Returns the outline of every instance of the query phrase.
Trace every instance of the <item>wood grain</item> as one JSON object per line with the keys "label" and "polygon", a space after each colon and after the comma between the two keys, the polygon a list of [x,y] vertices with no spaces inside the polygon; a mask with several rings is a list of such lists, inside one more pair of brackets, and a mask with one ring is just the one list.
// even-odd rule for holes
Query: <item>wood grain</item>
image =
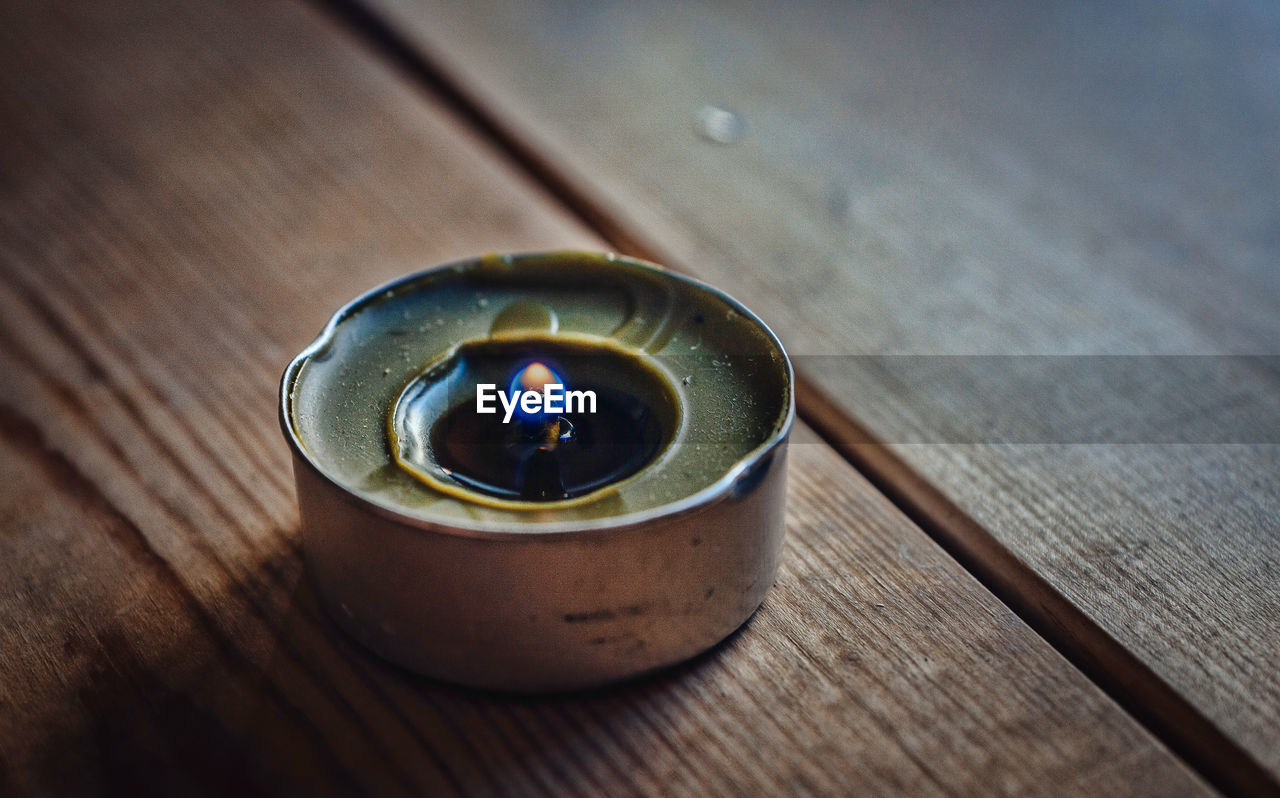
{"label": "wood grain", "polygon": [[[1280,273],[1274,267],[1280,220],[1280,92],[1274,52],[1280,21],[1273,7],[1234,3],[1021,6],[990,1],[946,10],[922,3],[856,5],[732,3],[522,4],[517,8],[411,0],[372,0],[367,4],[538,170],[549,174],[619,246],[664,260],[729,288],[773,325],[836,417],[801,406],[832,441],[851,451],[869,439],[886,443],[858,462],[908,499],[935,533],[997,582],[1083,664],[1098,663],[1111,686],[1224,785],[1253,794],[1280,792],[1280,687],[1272,664],[1280,659],[1280,484],[1276,353],[1280,351]],[[746,139],[725,145],[699,135],[698,113],[707,106],[736,111],[746,123]]]}
{"label": "wood grain", "polygon": [[794,449],[786,566],[767,604],[742,631],[710,655],[657,677],[593,694],[528,699],[458,690],[395,670],[353,646],[323,618],[303,577],[286,449],[275,426],[275,387],[280,367],[351,294],[413,267],[479,250],[599,245],[598,241],[436,102],[359,49],[341,30],[303,5],[280,3],[193,4],[157,2],[9,6],[0,25],[0,176],[0,511],[0,791],[9,794],[608,794],[1199,795],[1208,791],[1191,773],[921,533],[826,446],[801,431]]}

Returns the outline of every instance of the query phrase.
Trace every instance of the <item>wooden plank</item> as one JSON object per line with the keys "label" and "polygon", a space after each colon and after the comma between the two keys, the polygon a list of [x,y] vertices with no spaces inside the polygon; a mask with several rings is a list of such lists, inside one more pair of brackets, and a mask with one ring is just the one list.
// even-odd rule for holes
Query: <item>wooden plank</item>
{"label": "wooden plank", "polygon": [[369,6],[538,171],[548,174],[622,248],[654,256],[728,287],[770,318],[813,388],[804,411],[1047,632],[1223,784],[1251,793],[1280,791],[1280,687],[1273,670],[1280,657],[1280,548],[1280,393],[1275,390],[1280,334],[1280,272],[1274,268],[1280,217],[1280,87],[1274,53],[1280,21],[1275,6],[1229,3],[1022,6],[992,1],[944,10],[921,3],[851,5],[738,3],[522,4],[517,8],[417,0],[369,0]]}
{"label": "wooden plank", "polygon": [[361,51],[331,23],[298,3],[189,4],[160,2],[34,4],[6,9],[0,29],[0,110],[4,118],[0,203],[0,508],[0,792],[20,794],[780,794],[805,793],[1206,795],[1195,777],[860,478],[831,449],[800,430],[793,459],[786,566],[767,604],[744,630],[715,652],[676,670],[613,690],[574,696],[519,698],[458,690],[394,670],[353,646],[320,615],[302,573],[286,448],[274,427],[277,372],[338,304],[362,288],[426,263],[484,249],[599,245],[598,241],[438,104]]}

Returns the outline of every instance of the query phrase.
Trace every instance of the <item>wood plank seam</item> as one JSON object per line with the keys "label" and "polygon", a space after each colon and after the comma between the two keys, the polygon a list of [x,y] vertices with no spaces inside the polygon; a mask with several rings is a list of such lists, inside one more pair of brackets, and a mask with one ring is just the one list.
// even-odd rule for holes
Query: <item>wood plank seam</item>
{"label": "wood plank seam", "polygon": [[[1280,788],[1263,767],[1148,667],[1004,547],[985,530],[850,417],[802,375],[797,375],[798,414],[828,443],[971,574],[1079,670],[1209,782],[1229,795],[1280,795]],[[436,95],[509,159],[620,253],[652,260],[689,274],[689,270],[659,245],[601,206],[537,150],[475,100],[459,82],[358,0],[315,0],[318,4],[421,86]]]}
{"label": "wood plank seam", "polygon": [[806,396],[801,411],[809,425],[958,562],[1070,662],[1215,787],[1230,795],[1280,795],[1280,790],[1262,766],[1225,735],[1184,698],[1105,631],[1101,629],[928,482],[910,468],[810,384],[799,387]]}

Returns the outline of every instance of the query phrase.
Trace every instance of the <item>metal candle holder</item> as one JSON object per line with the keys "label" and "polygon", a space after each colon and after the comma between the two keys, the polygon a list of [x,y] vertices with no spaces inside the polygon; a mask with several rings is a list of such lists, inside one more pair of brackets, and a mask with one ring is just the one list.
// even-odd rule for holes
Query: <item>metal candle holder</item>
{"label": "metal candle holder", "polygon": [[[328,612],[346,632],[391,661],[432,676],[473,686],[524,691],[580,689],[640,674],[690,658],[726,637],[754,613],[774,580],[782,546],[786,442],[795,417],[791,366],[776,336],[744,306],[709,286],[636,260],[603,254],[563,252],[482,257],[416,273],[374,290],[338,310],[315,341],[287,366],[281,384],[280,421],[292,451],[307,569]],[[510,495],[476,488],[439,456],[443,447],[469,454],[470,438],[440,443],[443,415],[474,400],[474,385],[502,377],[533,351],[564,359],[567,384],[596,384],[632,414],[625,423],[578,416],[579,421],[622,436],[641,423],[657,443],[638,450],[645,459],[618,480],[587,484],[579,495]],[[570,447],[553,456],[578,457]]]}

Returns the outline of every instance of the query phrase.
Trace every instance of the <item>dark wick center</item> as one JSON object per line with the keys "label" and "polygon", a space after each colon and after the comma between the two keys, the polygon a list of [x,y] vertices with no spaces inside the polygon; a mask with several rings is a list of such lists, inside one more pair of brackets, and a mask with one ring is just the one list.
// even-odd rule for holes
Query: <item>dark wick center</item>
{"label": "dark wick center", "polygon": [[593,386],[597,399],[597,412],[529,418],[504,423],[500,414],[477,414],[473,402],[463,402],[442,416],[431,431],[432,449],[436,460],[454,480],[478,492],[503,498],[531,501],[554,501],[580,496],[631,476],[653,459],[662,446],[662,430],[651,408],[642,400],[604,386]]}

